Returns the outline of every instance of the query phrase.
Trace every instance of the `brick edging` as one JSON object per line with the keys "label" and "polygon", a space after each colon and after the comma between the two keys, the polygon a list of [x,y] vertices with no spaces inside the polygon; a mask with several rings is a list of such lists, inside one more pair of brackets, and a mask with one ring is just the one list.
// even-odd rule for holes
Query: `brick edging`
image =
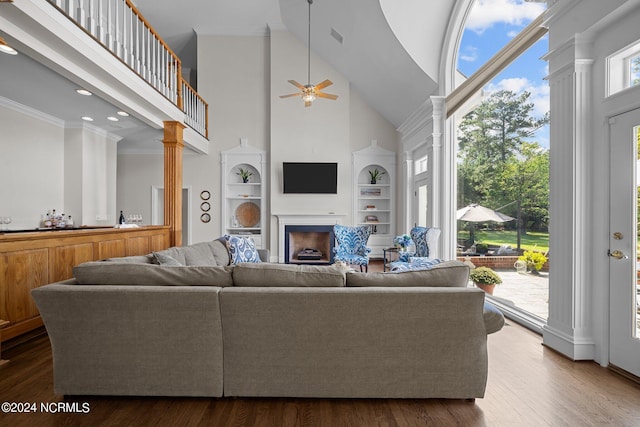
{"label": "brick edging", "polygon": [[[468,257],[475,266],[478,267],[482,266],[489,267],[493,269],[514,269],[514,263],[518,260],[518,256],[471,256],[473,257]],[[547,261],[541,270],[541,271],[549,272],[549,262]],[[457,260],[461,261],[465,261],[466,257],[457,257]]]}

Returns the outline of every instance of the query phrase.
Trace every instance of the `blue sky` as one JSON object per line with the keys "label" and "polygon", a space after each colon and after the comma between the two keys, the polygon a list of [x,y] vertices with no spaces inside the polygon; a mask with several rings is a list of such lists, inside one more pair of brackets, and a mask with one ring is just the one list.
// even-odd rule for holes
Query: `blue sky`
{"label": "blue sky", "polygon": [[[468,18],[461,42],[458,57],[458,69],[467,76],[471,75],[532,21],[544,11],[545,7],[543,3],[524,2],[523,0],[477,0]],[[506,89],[519,93],[525,90],[531,92],[531,100],[535,106],[534,114],[539,117],[549,110],[549,90],[547,82],[543,79],[548,73],[546,62],[540,59],[548,50],[548,40],[546,35],[524,53],[485,87],[486,92]],[[543,146],[548,147],[548,127],[540,130],[535,139]]]}

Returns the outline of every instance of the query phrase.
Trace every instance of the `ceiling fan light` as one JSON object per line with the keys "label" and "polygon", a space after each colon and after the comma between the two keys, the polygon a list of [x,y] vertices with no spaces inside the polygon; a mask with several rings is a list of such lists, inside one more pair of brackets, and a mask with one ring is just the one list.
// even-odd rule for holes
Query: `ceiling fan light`
{"label": "ceiling fan light", "polygon": [[13,48],[9,45],[6,42],[1,36],[0,38],[0,52],[1,52],[12,55],[17,55],[18,52]]}
{"label": "ceiling fan light", "polygon": [[303,95],[302,96],[303,101],[306,103],[310,103],[316,100],[316,95],[312,92],[310,93],[306,93]]}

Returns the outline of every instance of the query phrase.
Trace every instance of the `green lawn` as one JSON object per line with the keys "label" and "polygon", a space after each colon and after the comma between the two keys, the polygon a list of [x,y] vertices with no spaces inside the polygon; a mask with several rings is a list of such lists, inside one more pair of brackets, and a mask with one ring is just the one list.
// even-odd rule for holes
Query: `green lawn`
{"label": "green lawn", "polygon": [[[498,245],[506,244],[510,245],[514,248],[516,248],[517,237],[515,231],[503,231],[481,230],[475,230],[475,238],[476,242],[485,243],[489,245]],[[549,233],[533,232],[528,232],[521,236],[521,248],[527,250],[535,249],[536,251],[545,252],[549,249]],[[469,239],[469,232],[465,230],[458,232],[458,239]]]}

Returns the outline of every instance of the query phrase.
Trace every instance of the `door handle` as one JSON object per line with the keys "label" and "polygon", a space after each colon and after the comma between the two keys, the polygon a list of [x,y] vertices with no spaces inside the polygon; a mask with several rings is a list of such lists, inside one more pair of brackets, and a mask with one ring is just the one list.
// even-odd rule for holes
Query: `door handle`
{"label": "door handle", "polygon": [[619,250],[615,250],[613,251],[609,250],[608,252],[608,256],[618,259],[628,259],[628,256],[623,253],[623,252]]}

